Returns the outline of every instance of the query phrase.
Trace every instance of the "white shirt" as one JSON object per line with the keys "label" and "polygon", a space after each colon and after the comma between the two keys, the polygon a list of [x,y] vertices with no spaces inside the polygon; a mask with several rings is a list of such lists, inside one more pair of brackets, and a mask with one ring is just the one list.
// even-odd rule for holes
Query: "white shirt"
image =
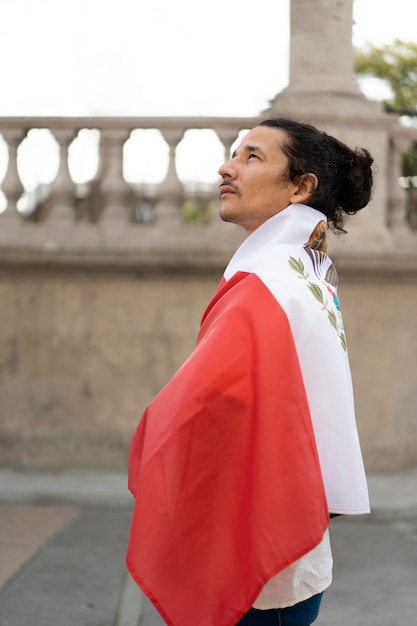
{"label": "white shirt", "polygon": [[253,604],[253,608],[265,610],[276,608],[286,608],[324,591],[332,583],[332,570],[333,562],[328,529],[326,530],[321,543],[301,558],[290,565],[268,581]]}

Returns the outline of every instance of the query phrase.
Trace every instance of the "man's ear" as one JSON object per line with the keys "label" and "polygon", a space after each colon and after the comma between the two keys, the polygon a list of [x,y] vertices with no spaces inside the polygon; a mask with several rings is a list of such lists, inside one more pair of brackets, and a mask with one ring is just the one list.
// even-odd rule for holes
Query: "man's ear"
{"label": "man's ear", "polygon": [[314,192],[318,185],[318,179],[316,175],[312,173],[306,173],[301,176],[293,193],[291,197],[291,203],[308,204],[308,201]]}

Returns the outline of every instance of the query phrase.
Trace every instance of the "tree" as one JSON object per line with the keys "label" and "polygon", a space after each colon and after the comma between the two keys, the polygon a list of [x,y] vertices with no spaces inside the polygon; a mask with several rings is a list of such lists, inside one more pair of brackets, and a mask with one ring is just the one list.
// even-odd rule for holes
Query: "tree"
{"label": "tree", "polygon": [[405,115],[417,115],[417,44],[396,39],[393,43],[379,47],[368,44],[363,50],[357,49],[355,55],[355,71],[358,76],[379,78],[388,85],[393,97],[384,101],[388,108],[392,108]]}
{"label": "tree", "polygon": [[[386,110],[407,117],[409,122],[413,121],[414,125],[417,125],[417,43],[405,42],[396,39],[394,43],[379,47],[368,44],[366,48],[362,50],[357,49],[355,53],[355,71],[358,76],[377,78],[385,82],[391,91],[391,98],[384,100]],[[404,154],[402,160],[402,181],[408,190],[406,212],[408,221],[413,228],[417,228],[417,144],[413,148]]]}

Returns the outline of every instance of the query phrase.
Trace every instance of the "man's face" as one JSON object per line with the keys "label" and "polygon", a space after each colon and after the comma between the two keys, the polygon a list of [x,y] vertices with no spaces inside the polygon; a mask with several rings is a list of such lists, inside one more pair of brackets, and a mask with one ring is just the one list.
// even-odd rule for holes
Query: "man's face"
{"label": "man's face", "polygon": [[241,225],[250,234],[265,221],[297,200],[293,197],[297,186],[289,181],[286,176],[288,159],[280,147],[281,143],[286,137],[285,132],[280,129],[263,126],[258,126],[249,132],[244,138],[229,160],[219,169],[219,173],[223,180],[220,186],[220,198],[221,202],[220,217],[225,221]]}

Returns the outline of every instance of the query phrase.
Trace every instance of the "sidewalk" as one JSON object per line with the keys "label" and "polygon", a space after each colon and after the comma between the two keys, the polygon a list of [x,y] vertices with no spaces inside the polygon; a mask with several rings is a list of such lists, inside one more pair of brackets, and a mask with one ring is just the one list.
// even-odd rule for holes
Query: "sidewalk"
{"label": "sidewalk", "polygon": [[[112,472],[84,472],[75,470],[49,473],[0,469],[0,626],[163,626],[163,622],[150,603],[126,574],[124,557],[130,522],[132,499],[127,490],[126,475]],[[356,518],[338,518],[332,522],[331,529],[335,566],[333,584],[324,598],[318,626],[397,626],[411,626],[416,623],[417,601],[415,590],[417,566],[417,470],[401,475],[368,477],[372,509],[371,516]]]}

